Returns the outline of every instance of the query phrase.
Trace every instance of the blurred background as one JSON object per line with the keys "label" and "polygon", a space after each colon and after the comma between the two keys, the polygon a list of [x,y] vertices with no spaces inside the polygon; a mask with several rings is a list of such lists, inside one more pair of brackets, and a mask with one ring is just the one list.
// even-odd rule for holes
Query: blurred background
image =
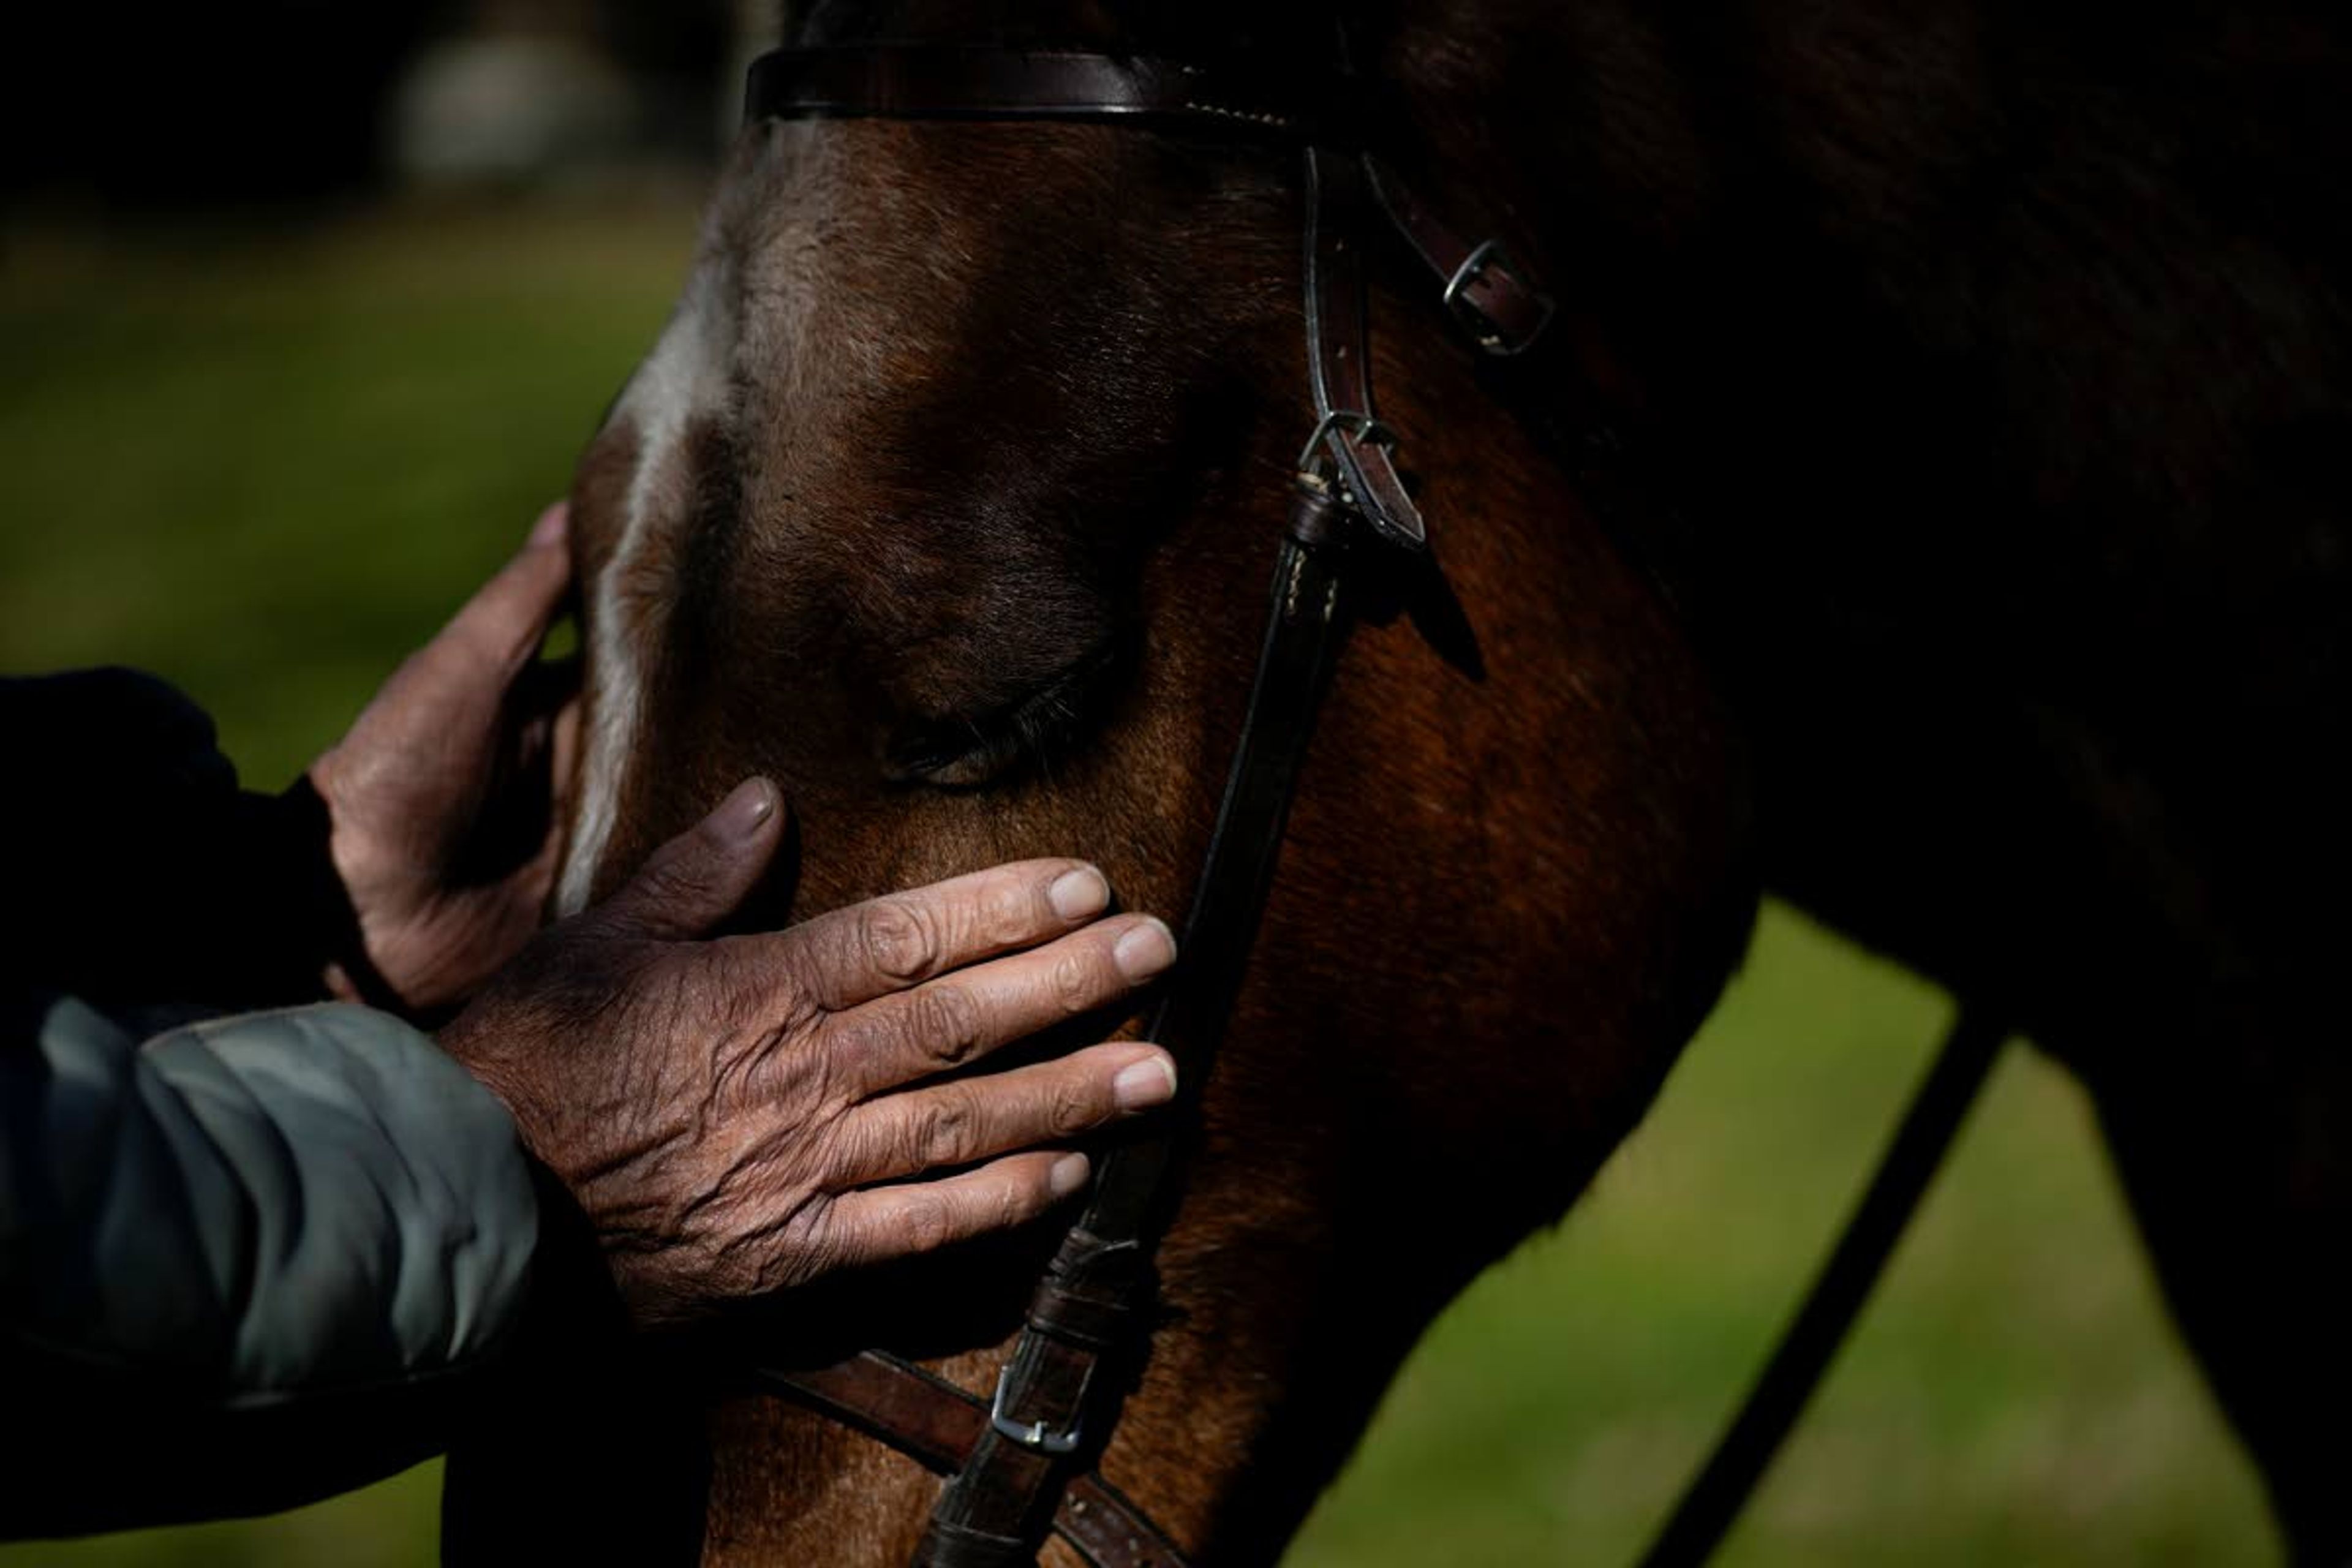
{"label": "blurred background", "polygon": [[[341,731],[384,674],[517,544],[667,311],[763,6],[724,0],[454,0],[394,6],[326,0],[166,7],[142,1],[11,17],[0,289],[0,667],[13,673],[110,661],[159,670],[212,709],[252,784],[278,788]],[[1369,1439],[1289,1558],[1294,1565],[1612,1563],[1631,1559],[1731,1408],[1827,1246],[1949,1013],[1947,998],[1775,908],[1732,994],[1679,1067],[1657,1111],[1570,1222],[1496,1268],[1440,1322],[1392,1392]],[[1865,1323],[1723,1557],[1728,1564],[2264,1563],[2278,1557],[2252,1478],[2166,1322],[2080,1094],[2056,1068],[2019,1048],[2006,1060]],[[0,1566],[422,1564],[434,1560],[437,1478],[430,1466],[370,1491],[282,1519],[0,1551]]]}

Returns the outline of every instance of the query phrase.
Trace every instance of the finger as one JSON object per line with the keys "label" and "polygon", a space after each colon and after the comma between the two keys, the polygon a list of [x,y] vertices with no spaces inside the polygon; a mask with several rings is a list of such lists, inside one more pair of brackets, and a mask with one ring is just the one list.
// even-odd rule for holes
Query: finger
{"label": "finger", "polygon": [[1060,1059],[874,1100],[845,1118],[838,1127],[832,1179],[837,1186],[862,1186],[961,1165],[1045,1143],[1063,1142],[1169,1102],[1177,1091],[1173,1059],[1155,1046],[1124,1043],[1096,1047]]}
{"label": "finger", "polygon": [[959,1068],[1009,1043],[1110,1005],[1166,972],[1176,957],[1175,942],[1165,923],[1149,916],[1125,916],[1100,922],[1045,947],[990,962],[837,1015],[826,1026],[845,1089],[862,1097]]}
{"label": "finger", "polygon": [[625,888],[598,908],[595,917],[616,932],[656,940],[680,940],[701,936],[735,910],[767,869],[781,838],[782,799],[772,783],[756,777],[738,786],[719,806],[691,829],[660,847]]}
{"label": "finger", "polygon": [[499,687],[531,662],[572,586],[572,561],[568,546],[568,507],[559,504],[543,513],[524,548],[457,614],[431,647],[437,658],[459,660],[480,671],[500,675]]}
{"label": "finger", "polygon": [[550,742],[551,752],[551,821],[559,824],[568,819],[568,810],[575,784],[581,753],[581,734],[583,707],[576,690],[553,715]]}
{"label": "finger", "polygon": [[766,957],[793,969],[819,1004],[839,1011],[917,984],[943,973],[1061,935],[1097,919],[1110,905],[1110,887],[1099,869],[1072,859],[1017,862],[823,915],[775,936],[761,939]]}
{"label": "finger", "polygon": [[931,1252],[955,1242],[1013,1228],[1041,1216],[1083,1186],[1092,1172],[1085,1155],[1045,1152],[1008,1156],[976,1170],[933,1182],[877,1188],[843,1194],[827,1206],[816,1244],[832,1267],[861,1267]]}

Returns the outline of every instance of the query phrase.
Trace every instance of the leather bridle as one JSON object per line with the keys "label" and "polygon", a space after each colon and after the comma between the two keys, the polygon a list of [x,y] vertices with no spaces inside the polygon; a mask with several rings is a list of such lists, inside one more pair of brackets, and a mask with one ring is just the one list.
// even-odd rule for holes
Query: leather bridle
{"label": "leather bridle", "polygon": [[[1542,335],[1552,309],[1497,243],[1466,244],[1363,149],[1370,91],[1345,78],[1304,94],[1295,80],[1273,85],[1241,70],[1094,53],[941,47],[780,50],[752,66],[747,111],[753,120],[866,117],[930,120],[1097,121],[1241,136],[1294,146],[1304,156],[1304,296],[1311,407],[1270,594],[1269,621],[1236,753],[1181,945],[1186,959],[1165,988],[1145,1035],[1171,1051],[1192,1093],[1206,1076],[1243,977],[1320,701],[1351,622],[1351,589],[1375,555],[1424,551],[1426,525],[1393,461],[1395,436],[1379,418],[1371,384],[1361,244],[1377,205],[1432,270],[1444,306],[1490,354],[1519,354]],[[1000,1568],[1033,1561],[1047,1532],[1058,1532],[1097,1568],[1180,1568],[1181,1555],[1137,1508],[1089,1468],[1115,1418],[1121,1374],[1140,1352],[1154,1293],[1151,1256],[1172,1200],[1175,1145],[1167,1132],[1107,1152],[1087,1205],[1043,1277],[992,1399],[986,1403],[908,1362],[874,1351],[815,1372],[762,1369],[762,1385],[846,1423],[950,1477],[915,1561],[928,1568]]]}
{"label": "leather bridle", "polygon": [[[1433,299],[1485,356],[1516,359],[1543,340],[1554,306],[1496,239],[1465,240],[1370,150],[1385,118],[1372,86],[1345,72],[1311,83],[1250,70],[1101,53],[932,46],[778,50],[753,64],[746,110],[751,120],[847,118],[943,121],[1090,121],[1268,142],[1303,157],[1303,281],[1309,391],[1286,530],[1278,545],[1265,634],[1243,728],[1181,942],[1184,960],[1163,991],[1145,1034],[1173,1054],[1189,1097],[1197,1097],[1239,993],[1318,709],[1350,626],[1357,589],[1383,557],[1411,560],[1427,550],[1427,527],[1394,462],[1396,435],[1381,421],[1370,382],[1363,247],[1377,210],[1432,279]],[[1166,1130],[1105,1153],[1089,1200],[1037,1285],[1012,1354],[985,1400],[900,1357],[872,1350],[823,1369],[755,1368],[755,1384],[860,1431],[948,1478],[914,1560],[918,1568],[1004,1568],[1033,1562],[1049,1534],[1057,1534],[1096,1568],[1183,1568],[1179,1549],[1096,1468],[1150,1334],[1155,1246],[1173,1207],[1177,1144]],[[1772,1447],[1795,1415],[1793,1406],[1743,1436]],[[1983,1075],[1971,1054],[1956,1087],[1962,1110]],[[1798,1406],[1820,1374],[1816,1366],[1793,1393]],[[1833,1349],[1843,1324],[1813,1323]],[[1734,1480],[1729,1510],[1747,1494]]]}

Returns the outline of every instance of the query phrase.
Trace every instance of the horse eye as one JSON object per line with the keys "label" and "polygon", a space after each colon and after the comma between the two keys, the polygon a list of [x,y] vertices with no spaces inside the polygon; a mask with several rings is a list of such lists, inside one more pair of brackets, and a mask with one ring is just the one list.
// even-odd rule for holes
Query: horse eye
{"label": "horse eye", "polygon": [[976,715],[952,716],[914,723],[888,748],[884,771],[890,782],[956,790],[978,789],[1001,781],[1022,764],[1045,759],[1071,747],[1101,708],[1111,685],[1117,663],[1109,654],[1094,655],[1028,696]]}
{"label": "horse eye", "polygon": [[978,789],[997,781],[1022,761],[1021,747],[1010,734],[992,733],[976,726],[961,748],[944,734],[914,740],[893,751],[885,766],[886,777],[894,784],[920,784],[952,790]]}

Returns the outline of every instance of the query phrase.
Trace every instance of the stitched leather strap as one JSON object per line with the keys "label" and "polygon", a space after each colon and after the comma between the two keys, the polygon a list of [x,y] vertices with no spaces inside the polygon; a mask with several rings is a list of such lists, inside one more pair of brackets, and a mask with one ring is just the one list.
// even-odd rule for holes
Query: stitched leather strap
{"label": "stitched leather strap", "polygon": [[782,49],[762,57],[751,66],[747,96],[748,118],[868,117],[899,119],[1152,121],[1247,134],[1355,144],[1376,118],[1370,106],[1370,90],[1349,78],[1267,74],[1242,61],[1215,65],[1080,52],[944,47],[879,47],[857,48]]}
{"label": "stitched leather strap", "polygon": [[[1183,940],[1184,966],[1168,985],[1146,1035],[1172,1051],[1188,1086],[1205,1080],[1242,983],[1317,714],[1348,626],[1342,603],[1345,518],[1361,517],[1381,540],[1416,551],[1426,546],[1426,527],[1391,460],[1392,438],[1378,426],[1372,403],[1360,248],[1367,199],[1359,161],[1309,147],[1306,155],[1305,306],[1317,422],[1271,594],[1268,629],[1235,760]],[[1174,1147],[1165,1133],[1115,1150],[1105,1159],[1088,1207],[1042,1282],[999,1386],[1004,1426],[992,1428],[943,1493],[918,1563],[924,1568],[1011,1568],[1034,1557],[1070,1451],[1096,1444],[1116,1414],[1114,1352],[1139,1348],[1141,1336],[1121,1332],[1154,1298],[1148,1261],[1171,1197]],[[1001,1556],[986,1559],[982,1541],[1002,1542]]]}
{"label": "stitched leather strap", "polygon": [[[911,1363],[877,1352],[867,1352],[831,1367],[803,1371],[761,1369],[753,1374],[761,1386],[864,1434],[944,1476],[965,1464],[989,1423],[987,1405],[973,1394]],[[1184,1560],[1136,1504],[1097,1474],[1090,1472],[1071,1478],[1055,1516],[1053,1530],[1097,1568],[1185,1568]],[[958,1552],[1003,1552],[1002,1543],[976,1531],[969,1540],[954,1541],[941,1562],[958,1567],[975,1560]]]}
{"label": "stitched leather strap", "polygon": [[[1276,577],[1270,625],[1241,740],[1185,938],[1186,959],[1149,1031],[1177,1055],[1195,1095],[1240,985],[1314,720],[1348,628],[1344,570],[1352,518],[1391,544],[1423,548],[1426,527],[1395,470],[1371,396],[1360,245],[1368,195],[1441,285],[1440,300],[1487,354],[1517,357],[1544,337],[1554,306],[1496,241],[1466,242],[1366,148],[1376,121],[1360,80],[1344,75],[1310,92],[1296,79],[1089,54],[974,49],[878,48],[774,53],[753,67],[749,114],[1159,122],[1296,139],[1307,143],[1306,310],[1316,423]],[[816,1373],[758,1371],[764,1384],[951,1476],[915,1559],[919,1568],[1018,1568],[1055,1531],[1099,1568],[1182,1568],[1176,1549],[1081,1457],[1100,1451],[1117,1411],[1116,1357],[1143,1349],[1142,1315],[1152,1303],[1151,1250],[1170,1205],[1173,1148],[1164,1134],[1110,1153],[1083,1221],[1071,1231],[1040,1286],[992,1406],[915,1366],[873,1352]],[[1999,1034],[1964,1018],[1790,1337],[1647,1561],[1698,1562],[1737,1510],[1842,1336],[1998,1048]]]}
{"label": "stitched leather strap", "polygon": [[[1310,144],[1308,219],[1321,210],[1314,187],[1334,188],[1334,207],[1347,221],[1322,225],[1331,246],[1319,255],[1339,310],[1346,310],[1360,263],[1346,252],[1361,228],[1352,218],[1362,187],[1436,279],[1443,303],[1485,351],[1506,357],[1524,353],[1542,337],[1555,309],[1509,253],[1494,239],[1465,240],[1370,150],[1381,127],[1395,119],[1378,85],[1353,75],[1270,74],[1245,61],[1216,65],[1084,52],[929,46],[773,50],[752,63],[747,90],[747,119],[885,118],[898,120],[1065,121],[1141,123],[1295,140]],[[1370,521],[1402,542],[1412,543],[1402,488],[1383,485],[1380,474],[1363,473]],[[1343,367],[1334,365],[1328,398],[1318,395],[1318,416],[1347,409],[1368,414]]]}
{"label": "stitched leather strap", "polygon": [[[1150,1253],[1172,1202],[1172,1135],[1164,1131],[1107,1154],[1088,1207],[1040,1289],[999,1387],[1008,1430],[993,1425],[942,1494],[917,1562],[920,1568],[965,1568],[974,1533],[1002,1541],[1004,1550],[983,1568],[1012,1568],[1031,1561],[1053,1515],[1052,1502],[1072,1463],[1052,1446],[1071,1443],[1077,1453],[1096,1452],[1115,1416],[1126,1363],[1106,1352],[1087,1331],[1142,1311],[1154,1298]],[[1185,956],[1146,1033],[1177,1056],[1181,1080],[1193,1089],[1205,1079],[1243,978],[1317,713],[1349,628],[1341,561],[1351,544],[1333,528],[1331,481],[1303,485],[1290,538],[1284,540],[1271,592],[1268,630],[1237,753],[1181,948]],[[1124,1337],[1129,1354],[1141,1349],[1140,1333]]]}
{"label": "stitched leather strap", "polygon": [[1427,527],[1391,462],[1394,437],[1379,425],[1370,384],[1369,330],[1362,253],[1368,207],[1363,160],[1312,146],[1305,155],[1305,300],[1309,369],[1319,437],[1339,469],[1344,498],[1389,542],[1418,552],[1427,546]]}
{"label": "stitched leather strap", "polygon": [[1137,1295],[1146,1269],[1139,1237],[1108,1239],[1096,1236],[1081,1224],[1068,1233],[1043,1279],[1025,1321],[1032,1331],[1098,1353],[1116,1348],[1136,1331],[1139,1303]]}
{"label": "stitched leather strap", "polygon": [[1554,301],[1532,285],[1511,255],[1494,240],[1466,241],[1381,160],[1368,155],[1361,161],[1374,198],[1393,226],[1443,286],[1442,302],[1486,352],[1507,358],[1526,353],[1541,338],[1554,313]]}
{"label": "stitched leather strap", "polygon": [[[747,107],[751,117],[885,116],[898,119],[1065,120],[1212,127],[1305,142],[1303,292],[1315,426],[1303,452],[1290,528],[1276,562],[1266,636],[1214,833],[1185,931],[1182,965],[1164,990],[1146,1035],[1172,1051],[1190,1093],[1205,1079],[1242,983],[1319,706],[1349,628],[1346,565],[1373,540],[1412,552],[1426,549],[1427,527],[1393,462],[1394,436],[1379,424],[1372,393],[1363,249],[1375,199],[1396,210],[1360,149],[1369,117],[1352,77],[1317,83],[1140,58],[1039,51],[878,47],[774,53],[754,66]],[[883,1387],[866,1357],[846,1364],[818,1406],[908,1453],[960,1454],[935,1466],[952,1471],[915,1560],[919,1568],[1013,1568],[1032,1561],[1047,1534],[1097,1508],[1087,1457],[1101,1452],[1123,1393],[1121,1383],[1148,1342],[1140,1320],[1156,1299],[1150,1256],[1173,1201],[1174,1134],[1165,1130],[1106,1154],[1087,1208],[1040,1283],[989,1409],[967,1445],[941,1394],[915,1395],[904,1376]],[[1406,236],[1431,266],[1452,266],[1444,298],[1484,345],[1525,347],[1541,329],[1514,270],[1493,264],[1493,247],[1464,247],[1419,204],[1405,200],[1419,226]],[[1139,1519],[1118,1563],[1175,1562],[1173,1551]]]}
{"label": "stitched leather strap", "polygon": [[[760,1386],[868,1436],[944,1477],[961,1468],[988,1427],[988,1405],[955,1384],[908,1362],[870,1349],[835,1365],[793,1372],[763,1367],[752,1373]],[[1071,1479],[1054,1517],[1054,1531],[1097,1568],[1186,1568],[1183,1557],[1123,1491],[1092,1471]],[[971,1549],[990,1550],[989,1538],[972,1538]]]}

